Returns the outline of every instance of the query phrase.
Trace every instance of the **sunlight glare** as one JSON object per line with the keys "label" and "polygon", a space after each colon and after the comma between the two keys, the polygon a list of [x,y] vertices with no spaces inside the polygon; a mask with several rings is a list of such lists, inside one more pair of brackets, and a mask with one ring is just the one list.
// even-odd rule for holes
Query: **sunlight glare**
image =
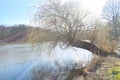
{"label": "sunlight glare", "polygon": [[[88,9],[93,13],[97,15],[100,15],[105,4],[107,0],[74,0],[72,1],[81,2],[82,6],[83,6]],[[70,0],[62,0],[62,4],[63,4],[66,2]]]}

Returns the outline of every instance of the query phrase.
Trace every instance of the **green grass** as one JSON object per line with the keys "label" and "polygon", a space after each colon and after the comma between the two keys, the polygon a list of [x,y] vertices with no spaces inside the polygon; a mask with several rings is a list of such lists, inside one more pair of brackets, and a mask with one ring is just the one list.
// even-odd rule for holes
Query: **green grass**
{"label": "green grass", "polygon": [[109,74],[107,75],[112,75],[113,77],[113,79],[118,80],[120,80],[120,66],[116,66],[118,67],[114,67],[110,69],[109,69],[107,73]]}

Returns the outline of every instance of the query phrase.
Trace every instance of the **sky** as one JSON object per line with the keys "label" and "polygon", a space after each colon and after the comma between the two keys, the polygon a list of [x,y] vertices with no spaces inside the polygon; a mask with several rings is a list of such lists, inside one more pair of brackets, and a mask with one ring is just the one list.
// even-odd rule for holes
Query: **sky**
{"label": "sky", "polygon": [[83,3],[85,7],[89,8],[92,12],[98,15],[100,15],[102,13],[103,7],[104,7],[107,0],[82,0]]}
{"label": "sky", "polygon": [[31,10],[32,4],[34,4],[38,2],[43,2],[43,0],[0,0],[0,24],[8,25],[21,24],[28,24],[30,19],[30,16],[29,15]]}
{"label": "sky", "polygon": [[[74,0],[72,1],[77,1],[81,3],[82,5],[83,6],[87,8],[92,12],[96,14],[100,15],[105,4],[107,0]],[[63,4],[64,3],[68,1],[70,0],[63,0]]]}
{"label": "sky", "polygon": [[[29,23],[31,19],[30,13],[31,14],[33,10],[32,5],[38,3],[36,2],[41,2],[41,3],[45,1],[46,0],[0,0],[0,24],[7,25],[22,24],[29,24]],[[100,15],[103,7],[106,1],[107,0],[81,0],[82,4],[86,7],[90,9],[91,11],[97,15]],[[67,0],[62,0],[62,4],[63,3],[67,2]],[[77,0],[73,0],[75,1]]]}

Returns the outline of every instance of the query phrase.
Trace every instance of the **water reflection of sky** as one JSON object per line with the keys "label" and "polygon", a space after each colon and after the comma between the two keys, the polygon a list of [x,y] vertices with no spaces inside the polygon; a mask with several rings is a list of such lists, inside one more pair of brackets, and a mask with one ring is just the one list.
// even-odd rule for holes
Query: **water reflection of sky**
{"label": "water reflection of sky", "polygon": [[[43,72],[52,71],[56,72],[60,70],[60,68],[64,70],[65,70],[67,66],[67,69],[71,69],[72,67],[70,66],[74,64],[75,63],[79,63],[83,65],[77,67],[82,67],[86,65],[90,61],[92,57],[92,53],[88,51],[83,49],[79,49],[71,46],[65,49],[61,49],[58,45],[53,51],[50,52],[54,53],[50,56],[47,55],[47,51],[49,47],[48,48],[48,44],[42,44],[38,46],[33,47],[32,45],[26,44],[18,44],[14,45],[10,44],[12,45],[6,45],[0,48],[0,78],[7,80],[14,80],[13,77],[17,77],[17,78],[17,80],[26,80],[26,79],[25,75],[31,74],[30,73],[31,69],[39,67],[39,70],[42,70]],[[4,78],[4,74],[7,74],[5,75],[11,78],[7,79],[6,78],[5,76]],[[19,76],[18,75],[22,77],[18,77],[16,76]],[[24,79],[21,78],[25,77]],[[57,54],[54,54],[55,53]]]}

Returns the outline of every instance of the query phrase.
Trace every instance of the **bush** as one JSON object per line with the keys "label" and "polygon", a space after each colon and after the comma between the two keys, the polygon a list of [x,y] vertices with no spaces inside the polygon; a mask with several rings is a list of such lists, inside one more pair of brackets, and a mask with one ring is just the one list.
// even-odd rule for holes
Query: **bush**
{"label": "bush", "polygon": [[105,27],[102,28],[98,30],[97,39],[97,45],[98,47],[110,52],[112,52],[116,47],[115,41],[113,39],[112,40],[110,35],[109,31],[110,33],[110,28],[109,28],[105,26]]}

